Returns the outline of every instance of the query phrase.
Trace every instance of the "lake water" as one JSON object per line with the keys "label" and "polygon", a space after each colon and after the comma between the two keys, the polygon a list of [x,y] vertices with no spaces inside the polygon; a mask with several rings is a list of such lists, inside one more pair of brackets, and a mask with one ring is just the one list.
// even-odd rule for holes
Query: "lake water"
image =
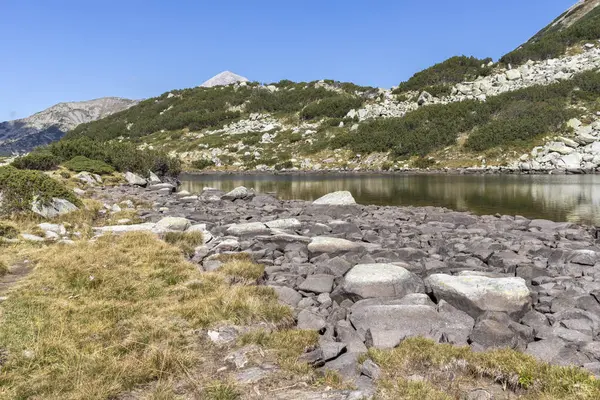
{"label": "lake water", "polygon": [[262,174],[253,175],[235,174],[220,174],[216,175],[181,175],[182,189],[197,194],[206,186],[228,191],[238,186],[245,186],[263,193],[274,193],[281,199],[313,200],[325,194],[340,190],[349,190],[359,204],[407,206],[437,206],[463,211],[470,211],[476,214],[494,214],[521,215],[527,217],[600,225],[600,175],[403,175],[381,174],[328,174],[284,175]]}

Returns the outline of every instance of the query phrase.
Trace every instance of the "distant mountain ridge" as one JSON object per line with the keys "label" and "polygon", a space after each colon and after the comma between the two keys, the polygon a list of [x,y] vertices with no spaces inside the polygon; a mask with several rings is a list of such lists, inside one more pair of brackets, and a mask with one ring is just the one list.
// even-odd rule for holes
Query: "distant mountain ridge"
{"label": "distant mountain ridge", "polygon": [[25,118],[0,123],[0,154],[23,153],[31,150],[37,146],[47,144],[60,139],[67,132],[80,124],[97,120],[126,109],[139,103],[139,101],[115,97],[107,97],[87,101],[59,103],[47,109]]}

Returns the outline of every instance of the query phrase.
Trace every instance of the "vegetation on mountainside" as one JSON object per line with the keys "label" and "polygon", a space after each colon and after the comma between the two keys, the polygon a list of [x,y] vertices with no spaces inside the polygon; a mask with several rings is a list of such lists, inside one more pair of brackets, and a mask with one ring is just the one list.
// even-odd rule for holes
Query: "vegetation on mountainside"
{"label": "vegetation on mountainside", "polygon": [[563,28],[559,25],[553,27],[549,26],[536,35],[529,41],[513,51],[503,56],[500,61],[508,64],[519,65],[531,60],[544,60],[552,58],[556,58],[564,54],[568,47],[583,41],[591,41],[600,39],[600,6],[594,9],[571,26]]}
{"label": "vegetation on mountainside", "polygon": [[336,96],[312,102],[305,107],[300,113],[300,117],[307,120],[324,117],[337,118],[343,118],[350,110],[360,108],[363,102],[362,99],[348,96]]}
{"label": "vegetation on mountainside", "polygon": [[490,74],[492,69],[486,65],[491,62],[492,58],[478,59],[474,57],[459,56],[455,56],[415,74],[408,80],[399,84],[397,88],[392,92],[395,94],[400,94],[407,91],[426,91],[435,96],[449,95],[452,86],[461,82],[473,80],[479,76],[486,76]]}
{"label": "vegetation on mountainside", "polygon": [[[160,151],[146,149],[141,151],[135,144],[128,142],[102,142],[85,137],[68,140],[64,139],[34,151],[26,156],[17,158],[13,165],[19,168],[46,170],[50,164],[57,165],[61,163],[66,167],[78,172],[84,170],[91,172],[88,168],[94,169],[96,173],[112,173],[112,168],[121,172],[129,171],[147,175],[149,170],[163,176],[177,176],[182,169],[179,160]],[[43,161],[51,158],[52,163]]]}
{"label": "vegetation on mountainside", "polygon": [[328,144],[332,148],[347,147],[358,153],[385,152],[391,150],[393,155],[400,157],[418,155],[423,156],[430,152],[456,143],[458,136],[463,133],[471,132],[466,143],[467,148],[476,151],[481,151],[497,146],[513,144],[530,140],[541,134],[557,130],[567,120],[575,115],[575,111],[568,108],[569,104],[596,99],[600,94],[600,72],[584,72],[570,80],[546,86],[534,86],[488,98],[486,102],[472,100],[447,104],[430,105],[408,113],[402,118],[378,119],[361,124],[356,132],[339,134]]}
{"label": "vegetation on mountainside", "polygon": [[30,170],[20,170],[11,166],[0,167],[0,192],[3,195],[0,207],[0,214],[12,214],[26,212],[30,212],[33,200],[39,200],[42,204],[47,203],[54,198],[59,198],[67,200],[76,205],[81,205],[80,200],[68,189],[62,184],[42,172]]}
{"label": "vegetation on mountainside", "polygon": [[[363,97],[355,93],[372,92],[372,88],[356,86],[352,84],[327,81],[327,88],[317,82],[303,83],[296,83],[289,81],[281,81],[270,88],[253,84],[238,87],[230,86],[207,88],[200,87],[169,92],[158,97],[146,100],[133,107],[100,120],[80,125],[65,135],[66,141],[84,136],[104,141],[122,137],[134,140],[163,130],[174,131],[185,129],[197,131],[207,128],[216,129],[254,113],[268,112],[273,113],[295,113],[310,105],[306,118],[323,117],[339,117],[342,110],[351,105],[358,108],[362,103]],[[312,103],[327,100],[321,107]]]}
{"label": "vegetation on mountainside", "polygon": [[47,171],[52,170],[57,168],[60,163],[60,159],[49,151],[44,149],[40,149],[40,150],[30,153],[24,156],[19,157],[14,160],[11,165],[16,168],[21,169],[26,169],[43,171]]}
{"label": "vegetation on mountainside", "polygon": [[86,171],[95,174],[103,175],[104,174],[110,174],[114,172],[114,168],[103,161],[90,159],[84,156],[76,156],[70,160],[63,163],[63,166],[68,169],[75,172],[81,172]]}

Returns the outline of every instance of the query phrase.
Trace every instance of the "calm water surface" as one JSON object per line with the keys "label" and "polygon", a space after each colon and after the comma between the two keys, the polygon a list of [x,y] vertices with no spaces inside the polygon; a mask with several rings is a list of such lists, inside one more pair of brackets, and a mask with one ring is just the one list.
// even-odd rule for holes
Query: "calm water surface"
{"label": "calm water surface", "polygon": [[360,175],[336,174],[314,175],[282,175],[262,174],[258,175],[224,174],[220,175],[182,175],[182,189],[196,194],[207,186],[227,191],[239,186],[245,186],[263,193],[272,192],[282,199],[292,199],[313,200],[327,193],[340,190],[349,190],[359,204],[408,206],[436,206],[482,214],[495,214],[520,215],[528,217],[600,225],[600,175],[542,175],[538,176],[518,175]]}

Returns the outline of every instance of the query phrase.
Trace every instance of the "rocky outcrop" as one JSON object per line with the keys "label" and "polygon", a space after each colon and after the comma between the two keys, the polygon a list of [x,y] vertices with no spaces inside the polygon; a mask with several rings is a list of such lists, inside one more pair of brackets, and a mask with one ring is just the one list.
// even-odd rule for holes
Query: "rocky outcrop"
{"label": "rocky outcrop", "polygon": [[425,105],[436,104],[444,104],[467,100],[476,100],[485,101],[487,97],[494,96],[507,92],[538,85],[546,85],[572,78],[575,74],[600,68],[600,44],[591,43],[591,46],[584,46],[583,53],[565,57],[535,62],[530,61],[513,69],[505,69],[497,68],[494,74],[484,77],[479,77],[471,82],[463,82],[454,86],[451,95],[439,98],[431,96],[422,96],[416,95],[414,99],[406,101],[397,101],[391,91],[383,91],[383,101],[369,104],[358,110],[351,110],[347,116],[351,118],[356,117],[361,121],[376,118],[402,117],[408,112]]}
{"label": "rocky outcrop", "polygon": [[108,97],[89,101],[61,103],[26,118],[0,123],[0,154],[22,153],[27,152],[38,146],[48,144],[59,139],[68,131],[80,124],[96,120],[126,109],[138,103],[138,101],[114,97]]}
{"label": "rocky outcrop", "polygon": [[312,364],[339,371],[358,385],[369,381],[372,367],[358,364],[358,356],[370,347],[392,348],[408,337],[423,336],[439,342],[470,346],[476,350],[508,346],[556,364],[586,367],[592,374],[600,373],[600,267],[600,248],[595,230],[573,224],[506,216],[476,216],[437,208],[364,206],[358,205],[328,206],[329,215],[344,215],[344,221],[323,213],[323,208],[304,201],[282,201],[266,195],[245,196],[248,190],[236,189],[231,196],[213,189],[204,191],[193,201],[185,201],[170,192],[132,186],[123,186],[109,190],[89,189],[99,196],[135,196],[155,205],[154,209],[144,215],[145,224],[135,226],[98,228],[97,233],[140,229],[156,231],[157,222],[169,215],[185,218],[193,226],[200,226],[213,239],[196,248],[192,261],[208,272],[219,267],[217,255],[243,252],[265,266],[264,284],[272,288],[281,301],[293,308],[298,327],[320,332],[319,347],[304,356]]}
{"label": "rocky outcrop", "polygon": [[513,167],[525,171],[547,171],[552,170],[583,171],[593,171],[600,166],[600,120],[596,120],[589,124],[583,124],[579,119],[572,119],[566,124],[573,130],[573,137],[559,137],[543,146],[535,147],[530,154],[524,154],[517,163]]}

